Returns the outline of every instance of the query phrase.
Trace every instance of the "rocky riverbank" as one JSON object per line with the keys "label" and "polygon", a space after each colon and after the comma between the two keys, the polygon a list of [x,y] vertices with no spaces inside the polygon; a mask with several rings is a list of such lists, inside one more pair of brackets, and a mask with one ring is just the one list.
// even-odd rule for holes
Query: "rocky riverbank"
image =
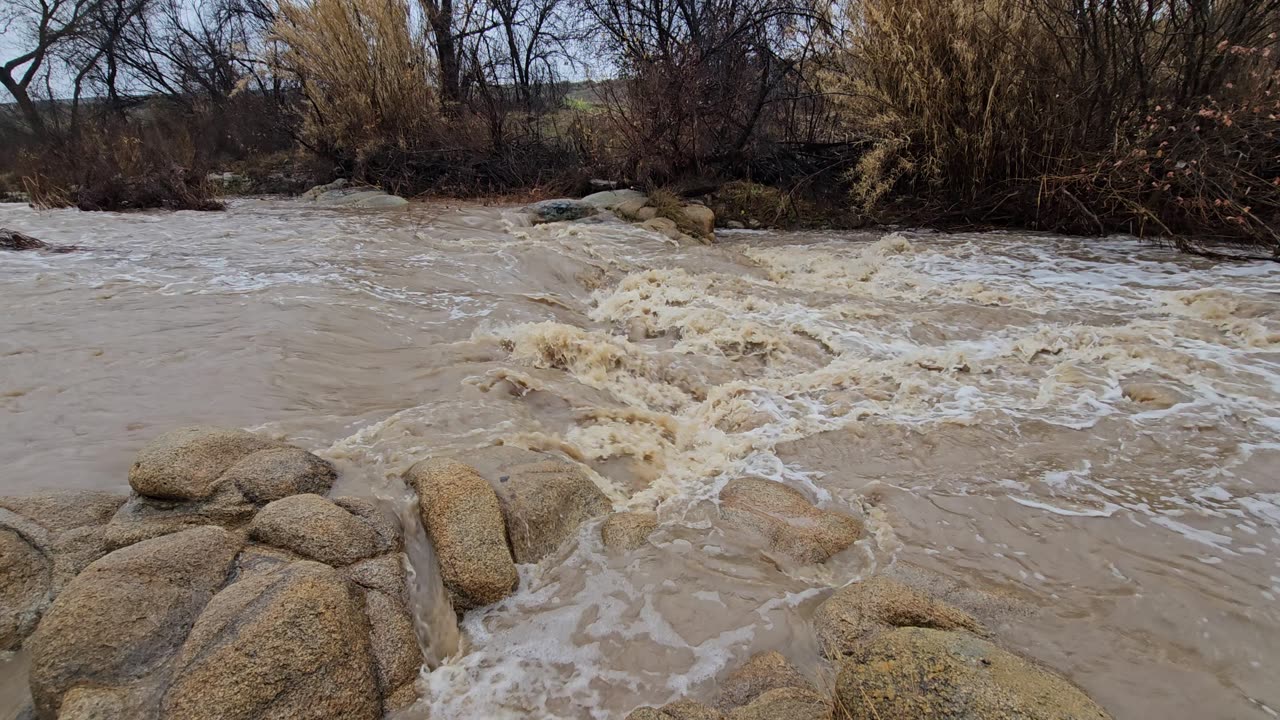
{"label": "rocky riverbank", "polygon": [[[26,651],[30,659],[31,718],[380,718],[415,703],[425,639],[416,630],[406,581],[405,528],[388,509],[361,497],[328,497],[337,475],[330,463],[303,449],[233,428],[189,427],[168,432],[141,449],[129,473],[130,495],[80,491],[0,498],[0,580],[0,649]],[[1106,718],[1106,713],[1066,680],[991,643],[986,626],[1009,606],[905,567],[838,589],[817,609],[813,626],[836,680],[815,684],[775,651],[756,656],[722,681],[712,705],[689,700],[630,713],[632,720],[715,718],[778,720],[935,717],[1061,719]],[[403,482],[417,494],[416,513],[435,549],[451,612],[461,613],[499,601],[517,589],[518,565],[549,560],[596,517],[605,548],[622,555],[646,543],[657,516],[635,509],[618,513],[583,465],[549,454],[500,446],[477,449],[463,459],[430,456],[408,469]],[[859,518],[814,507],[803,494],[771,481],[746,478],[728,483],[719,495],[719,514],[727,523],[759,538],[761,549],[801,565],[820,563],[855,542],[864,531]]]}

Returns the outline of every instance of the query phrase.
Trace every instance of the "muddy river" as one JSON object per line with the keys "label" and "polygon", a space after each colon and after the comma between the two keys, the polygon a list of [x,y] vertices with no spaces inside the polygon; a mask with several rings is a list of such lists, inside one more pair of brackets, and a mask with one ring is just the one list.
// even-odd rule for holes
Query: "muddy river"
{"label": "muddy river", "polygon": [[[1119,238],[1104,241],[1008,234],[722,232],[717,245],[680,247],[632,226],[606,222],[532,227],[511,208],[421,206],[395,213],[315,209],[286,201],[240,200],[225,213],[93,214],[0,206],[0,225],[86,250],[67,255],[9,254],[0,257],[0,486],[5,494],[69,487],[124,488],[131,458],[145,441],[180,424],[207,423],[248,427],[291,440],[332,460],[343,473],[336,492],[402,498],[401,473],[416,460],[498,442],[559,452],[588,463],[617,508],[656,508],[662,525],[649,544],[627,555],[605,553],[594,522],[583,527],[576,542],[537,566],[522,566],[519,593],[465,619],[460,652],[424,668],[424,699],[406,718],[619,717],[636,706],[713,693],[716,680],[757,652],[779,649],[822,683],[808,617],[832,589],[894,563],[911,562],[970,586],[1009,596],[1025,607],[995,629],[1002,643],[1067,675],[1119,719],[1271,718],[1280,706],[1280,264],[1212,264]],[[711,500],[729,479],[746,475],[775,479],[867,521],[868,536],[821,567],[790,567],[722,528]],[[21,686],[21,657],[0,661],[0,693],[11,698]]]}

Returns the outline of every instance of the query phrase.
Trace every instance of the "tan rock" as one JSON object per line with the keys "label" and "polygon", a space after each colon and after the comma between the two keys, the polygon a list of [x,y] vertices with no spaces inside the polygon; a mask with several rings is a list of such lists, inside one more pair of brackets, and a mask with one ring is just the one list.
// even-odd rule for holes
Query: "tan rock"
{"label": "tan rock", "polygon": [[177,429],[160,435],[141,449],[129,473],[129,484],[141,495],[168,500],[202,500],[213,494],[220,476],[228,469],[251,453],[279,444],[243,430],[203,426],[194,426]]}
{"label": "tan rock", "polygon": [[811,504],[803,494],[781,483],[757,478],[739,478],[730,481],[720,493],[722,517],[734,526],[759,533],[766,538],[769,548],[803,564],[823,562],[855,542],[862,532],[862,524],[856,518],[840,513],[820,509]]}
{"label": "tan rock", "polygon": [[34,628],[49,600],[52,589],[52,567],[50,561],[34,544],[13,529],[0,529],[0,651],[17,649]]}
{"label": "tan rock", "polygon": [[362,520],[373,530],[378,539],[379,552],[384,553],[401,549],[403,544],[398,520],[388,514],[378,502],[369,498],[345,496],[332,499],[335,504]]}
{"label": "tan rock", "polygon": [[407,588],[407,581],[403,553],[394,552],[356,563],[344,568],[344,573],[351,581],[364,588],[378,591],[400,599],[404,602],[408,603]]}
{"label": "tan rock", "polygon": [[298,494],[327,494],[338,474],[330,463],[307,451],[294,447],[272,447],[249,454],[228,468],[221,476],[220,481],[234,483],[249,501],[261,504]]}
{"label": "tan rock", "polygon": [[883,632],[857,648],[843,663],[836,682],[837,701],[851,720],[917,720],[921,718],[982,718],[986,720],[1105,720],[1111,716],[1069,681],[1039,666],[1003,650],[971,633],[910,627]]}
{"label": "tan rock", "polygon": [[406,683],[411,683],[418,673],[424,661],[421,649],[415,632],[413,619],[408,607],[400,598],[377,590],[367,590],[364,594],[366,615],[370,625],[370,643],[377,673],[378,685],[383,695],[390,695]]}
{"label": "tan rock", "polygon": [[799,687],[783,687],[765,691],[746,706],[734,709],[727,714],[727,720],[830,720],[832,716],[832,706],[827,699],[813,690]]}
{"label": "tan rock", "polygon": [[53,533],[89,526],[106,524],[126,499],[126,494],[112,491],[69,490],[41,493],[24,496],[12,496],[0,497],[0,507],[27,518]]}
{"label": "tan rock", "polygon": [[745,664],[729,675],[721,685],[717,705],[719,709],[726,711],[749,704],[759,696],[769,691],[781,688],[798,688],[812,691],[813,687],[781,653],[774,651],[756,654]]}
{"label": "tan rock", "polygon": [[657,514],[650,512],[620,512],[612,515],[601,524],[601,538],[606,547],[621,551],[628,551],[643,545],[657,526]]}
{"label": "tan rock", "polygon": [[641,223],[642,228],[664,235],[670,239],[678,241],[686,236],[680,229],[675,221],[665,217],[656,217],[656,216]]}
{"label": "tan rock", "polygon": [[336,566],[345,565],[378,554],[382,547],[375,531],[364,521],[325,498],[313,494],[291,495],[267,504],[253,519],[249,526],[250,536],[257,541],[293,552],[305,557]]}
{"label": "tan rock", "polygon": [[708,239],[713,236],[715,224],[715,213],[708,207],[698,204],[688,204],[681,207],[681,224],[691,229],[695,234]]}
{"label": "tan rock", "polygon": [[224,483],[208,497],[198,501],[164,500],[133,494],[119,509],[104,529],[104,538],[107,548],[116,549],[149,539],[201,526],[216,525],[230,529],[240,528],[252,517],[256,507],[245,499],[234,485]]}
{"label": "tan rock", "polygon": [[406,480],[418,493],[420,516],[438,555],[443,583],[452,595],[455,609],[460,611],[493,603],[513,592],[519,579],[506,539],[506,530],[500,503],[494,490],[483,477],[468,465],[450,459],[429,459],[415,464],[406,474]]}
{"label": "tan rock", "polygon": [[875,634],[890,628],[911,626],[945,630],[959,630],[980,631],[980,623],[969,614],[934,599],[896,579],[882,576],[875,576],[864,581],[843,587],[820,605],[815,613],[813,621],[824,655],[833,659],[849,654],[863,641]]}
{"label": "tan rock", "polygon": [[225,580],[242,542],[237,536],[218,527],[201,527],[132,545],[95,561],[69,584],[48,611],[26,644],[31,654],[30,685],[38,717],[55,718],[64,696],[74,688],[98,688],[124,685],[157,669],[176,652],[201,610]]}
{"label": "tan rock", "polygon": [[514,560],[518,563],[535,563],[554,551],[575,534],[581,523],[606,513],[611,509],[611,503],[580,466],[549,455],[513,447],[497,446],[482,449],[467,455],[467,463],[487,480],[498,496]]}
{"label": "tan rock", "polygon": [[639,708],[628,714],[626,720],[723,720],[723,714],[714,708],[689,700],[681,700],[659,708],[651,707]]}
{"label": "tan rock", "polygon": [[176,660],[172,681],[162,697],[160,718],[176,720],[248,720],[262,718],[374,720],[382,715],[369,641],[369,627],[354,588],[329,566],[309,561],[301,561],[235,582],[217,594],[194,625]]}
{"label": "tan rock", "polygon": [[637,210],[634,215],[634,220],[641,222],[644,222],[658,217],[658,208],[651,206],[644,206]]}

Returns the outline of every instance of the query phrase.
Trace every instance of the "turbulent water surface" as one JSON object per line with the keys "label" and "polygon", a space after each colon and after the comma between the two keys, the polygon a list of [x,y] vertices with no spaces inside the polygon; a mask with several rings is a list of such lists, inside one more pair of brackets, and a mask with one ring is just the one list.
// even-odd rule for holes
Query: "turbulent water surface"
{"label": "turbulent water surface", "polygon": [[[421,207],[389,214],[317,210],[291,202],[244,200],[223,213],[91,214],[0,206],[0,225],[87,250],[69,255],[11,254],[0,257],[0,455],[5,493],[72,487],[123,488],[132,456],[144,441],[179,424],[243,425],[290,439],[337,463],[341,490],[400,501],[400,474],[416,460],[498,442],[567,454],[590,464],[617,507],[657,508],[662,525],[649,544],[627,555],[604,552],[595,522],[583,527],[575,543],[539,566],[523,566],[518,594],[465,620],[460,652],[423,670],[423,701],[407,718],[616,717],[639,705],[712,694],[717,679],[757,651],[778,649],[826,683],[807,618],[833,588],[903,560],[1020,600],[1028,608],[996,630],[1002,642],[1065,673],[1119,718],[1268,718],[1280,708],[1280,266],[1259,264],[1214,265],[1134,243],[1016,235],[723,233],[715,246],[677,247],[632,226],[608,223],[530,227],[513,209]],[[821,504],[865,517],[868,537],[822,567],[793,568],[721,526],[711,500],[728,479],[746,475],[787,482]],[[1,665],[0,692],[13,696],[20,658]]]}

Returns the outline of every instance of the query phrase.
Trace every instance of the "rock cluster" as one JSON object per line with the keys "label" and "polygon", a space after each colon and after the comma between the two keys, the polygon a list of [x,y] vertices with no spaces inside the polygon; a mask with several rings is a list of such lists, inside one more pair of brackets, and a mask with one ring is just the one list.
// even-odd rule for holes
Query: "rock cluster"
{"label": "rock cluster", "polygon": [[67,493],[0,500],[0,541],[6,550],[0,568],[0,627],[7,650],[21,645],[31,654],[30,684],[35,718],[379,718],[416,700],[414,681],[423,660],[410,612],[399,527],[373,502],[360,498],[325,498],[337,475],[329,463],[303,450],[239,430],[196,426],[164,434],[142,449],[130,472],[131,497],[105,493]]}
{"label": "rock cluster", "polygon": [[[908,566],[905,571],[878,575],[835,591],[818,609],[813,620],[825,656],[836,664],[835,688],[827,695],[819,691],[777,651],[756,655],[721,682],[714,707],[685,700],[659,708],[641,708],[630,713],[628,720],[916,720],[920,718],[969,718],[985,720],[1108,720],[1109,715],[1068,680],[1037,664],[995,646],[973,614],[933,596],[946,583],[927,577],[924,572]],[[975,600],[975,607],[1000,608],[1003,602],[971,591],[947,592],[947,596]]]}
{"label": "rock cluster", "polygon": [[564,198],[541,201],[525,208],[534,225],[556,222],[573,221],[593,217],[601,212],[606,211],[677,242],[709,242],[714,240],[715,214],[710,208],[698,203],[683,202],[668,208],[660,208],[651,203],[648,196],[638,191],[624,189],[600,191],[579,199]]}
{"label": "rock cluster", "polygon": [[463,611],[495,602],[515,591],[518,580],[515,564],[536,563],[555,552],[587,520],[608,513],[612,504],[579,465],[545,454],[500,445],[468,454],[465,463],[451,458],[431,458],[415,464],[407,471],[405,480],[417,492],[422,522],[439,558],[442,579],[456,610]]}
{"label": "rock cluster", "polygon": [[367,209],[386,209],[403,208],[409,204],[405,198],[389,194],[375,187],[353,185],[346,179],[340,178],[328,184],[316,186],[303,193],[302,198],[318,205],[338,207],[349,207]]}

